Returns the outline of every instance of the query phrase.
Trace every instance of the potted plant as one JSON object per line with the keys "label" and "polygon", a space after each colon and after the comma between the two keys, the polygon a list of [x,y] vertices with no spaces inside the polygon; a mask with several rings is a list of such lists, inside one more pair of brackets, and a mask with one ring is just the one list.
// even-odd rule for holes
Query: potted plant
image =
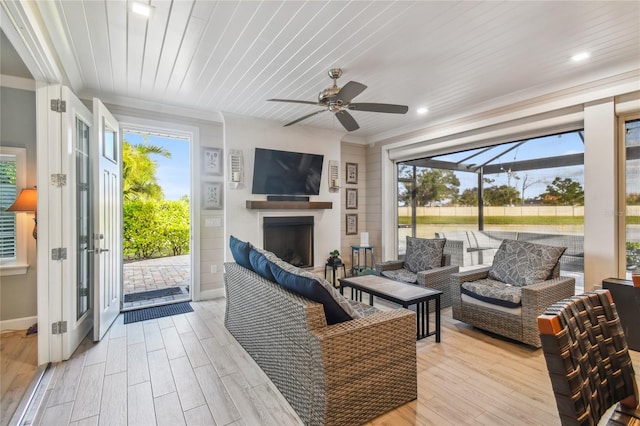
{"label": "potted plant", "polygon": [[337,249],[330,252],[330,256],[327,260],[327,264],[331,266],[335,266],[343,264],[342,263],[342,261],[340,257],[340,253]]}

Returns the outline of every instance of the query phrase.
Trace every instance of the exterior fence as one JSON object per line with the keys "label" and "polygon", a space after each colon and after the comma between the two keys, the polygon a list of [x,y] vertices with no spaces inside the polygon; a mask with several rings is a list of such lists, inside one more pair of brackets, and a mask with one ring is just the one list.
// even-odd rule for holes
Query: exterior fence
{"label": "exterior fence", "polygon": [[[584,216],[584,206],[488,206],[484,208],[484,216],[575,216],[580,217]],[[478,207],[451,206],[453,207],[416,207],[416,216],[478,216]],[[627,206],[626,211],[626,216],[640,216],[640,206]],[[398,207],[398,216],[410,216],[411,212],[411,207]]]}

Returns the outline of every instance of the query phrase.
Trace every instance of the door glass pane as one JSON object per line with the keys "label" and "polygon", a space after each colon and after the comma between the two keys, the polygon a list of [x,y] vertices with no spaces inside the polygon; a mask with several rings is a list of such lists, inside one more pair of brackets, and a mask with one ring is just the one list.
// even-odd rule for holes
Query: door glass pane
{"label": "door glass pane", "polygon": [[625,196],[626,204],[626,224],[625,228],[626,242],[626,278],[631,280],[631,273],[640,267],[640,120],[626,122],[625,141],[626,162],[625,167],[626,192]]}
{"label": "door glass pane", "polygon": [[76,122],[77,143],[76,148],[76,176],[77,240],[77,320],[90,309],[90,282],[92,275],[92,255],[89,251],[91,242],[91,222],[92,218],[91,209],[90,160],[89,126],[77,117]]}

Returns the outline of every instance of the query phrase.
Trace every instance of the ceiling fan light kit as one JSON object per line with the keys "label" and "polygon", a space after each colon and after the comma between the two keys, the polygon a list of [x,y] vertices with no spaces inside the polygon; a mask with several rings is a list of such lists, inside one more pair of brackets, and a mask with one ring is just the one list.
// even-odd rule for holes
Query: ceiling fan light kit
{"label": "ceiling fan light kit", "polygon": [[284,125],[286,127],[292,125],[323,112],[328,111],[333,112],[338,120],[346,130],[350,132],[358,129],[359,125],[348,110],[385,113],[404,114],[408,111],[408,107],[403,105],[376,103],[351,103],[352,99],[364,91],[368,86],[354,81],[350,81],[341,88],[337,84],[337,80],[342,74],[342,68],[333,68],[328,71],[329,76],[333,81],[333,86],[325,89],[319,93],[317,102],[310,101],[283,99],[268,99],[268,101],[307,104],[323,107],[323,109],[306,115],[299,118]]}

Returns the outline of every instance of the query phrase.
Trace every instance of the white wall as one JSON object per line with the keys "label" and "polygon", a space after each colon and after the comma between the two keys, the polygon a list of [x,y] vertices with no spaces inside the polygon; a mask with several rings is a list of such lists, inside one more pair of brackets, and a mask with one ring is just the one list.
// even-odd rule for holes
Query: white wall
{"label": "white wall", "polygon": [[[322,268],[330,251],[340,246],[341,224],[340,220],[341,198],[342,192],[330,193],[328,189],[327,169],[330,160],[340,160],[341,140],[343,132],[299,126],[283,127],[277,122],[224,114],[224,141],[225,157],[230,149],[241,149],[244,157],[244,186],[236,189],[225,188],[225,261],[233,261],[228,246],[229,235],[233,235],[241,240],[248,241],[258,247],[263,246],[260,222],[263,216],[302,216],[313,215],[315,226],[314,268]],[[322,210],[252,210],[246,208],[246,200],[266,200],[266,195],[255,195],[251,194],[253,174],[254,155],[255,147],[324,155],[321,187],[319,196],[311,196],[311,201],[333,201],[333,208]],[[225,180],[229,179],[226,172]]]}

